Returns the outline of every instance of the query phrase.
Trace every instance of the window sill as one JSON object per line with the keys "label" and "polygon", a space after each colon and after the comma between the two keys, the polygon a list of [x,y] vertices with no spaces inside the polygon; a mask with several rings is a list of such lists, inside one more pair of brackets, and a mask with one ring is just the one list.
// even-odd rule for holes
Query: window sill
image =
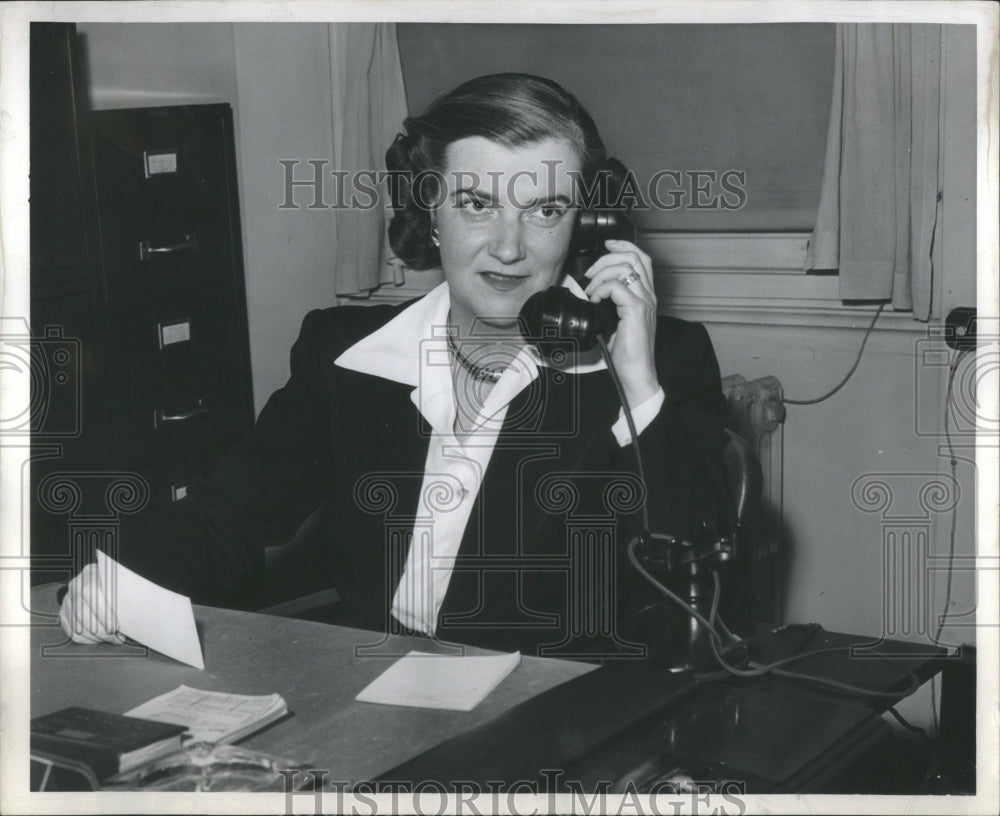
{"label": "window sill", "polygon": [[651,255],[655,269],[668,269],[674,272],[760,272],[770,274],[802,275],[810,233],[798,232],[640,232],[637,242]]}
{"label": "window sill", "polygon": [[[810,275],[803,271],[809,233],[715,233],[647,232],[639,234],[638,243],[652,258],[656,292],[663,312],[700,322],[857,329],[866,329],[878,305],[848,306],[839,298],[839,281],[836,275]],[[926,333],[926,324],[913,320],[911,312],[894,312],[887,308],[879,319],[880,330]]]}

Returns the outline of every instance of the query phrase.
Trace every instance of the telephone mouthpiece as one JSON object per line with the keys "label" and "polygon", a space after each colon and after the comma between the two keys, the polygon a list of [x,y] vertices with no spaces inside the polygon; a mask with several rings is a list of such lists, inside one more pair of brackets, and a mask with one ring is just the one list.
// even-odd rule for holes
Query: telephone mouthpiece
{"label": "telephone mouthpiece", "polygon": [[554,286],[530,296],[520,311],[520,317],[526,340],[535,343],[544,356],[549,356],[559,347],[565,348],[568,341],[579,351],[588,351],[596,344],[598,336],[609,338],[617,326],[618,318],[616,305],[608,299],[596,304],[579,298],[565,287]]}

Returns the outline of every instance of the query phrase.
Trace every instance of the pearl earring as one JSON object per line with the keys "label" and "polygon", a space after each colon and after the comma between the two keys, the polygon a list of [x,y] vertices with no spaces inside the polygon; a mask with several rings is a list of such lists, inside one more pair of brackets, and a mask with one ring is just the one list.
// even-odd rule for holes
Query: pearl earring
{"label": "pearl earring", "polygon": [[431,233],[431,241],[435,247],[440,247],[440,241],[437,228],[435,227]]}

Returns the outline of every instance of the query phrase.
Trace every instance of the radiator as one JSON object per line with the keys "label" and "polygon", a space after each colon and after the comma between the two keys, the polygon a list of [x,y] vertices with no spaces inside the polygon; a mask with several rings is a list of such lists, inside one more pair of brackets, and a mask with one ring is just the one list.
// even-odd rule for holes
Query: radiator
{"label": "radiator", "polygon": [[768,376],[749,381],[737,374],[723,378],[723,389],[728,403],[729,427],[752,444],[760,459],[763,475],[761,506],[755,522],[757,530],[756,545],[748,554],[749,561],[741,571],[747,582],[750,621],[779,625],[783,623],[785,584],[783,538],[783,426],[785,415],[781,382],[776,377]]}

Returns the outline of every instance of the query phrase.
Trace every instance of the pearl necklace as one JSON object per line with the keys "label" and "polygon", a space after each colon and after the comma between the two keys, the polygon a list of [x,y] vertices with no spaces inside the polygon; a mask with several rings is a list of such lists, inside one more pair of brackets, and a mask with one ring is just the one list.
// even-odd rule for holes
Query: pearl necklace
{"label": "pearl necklace", "polygon": [[494,383],[498,382],[506,369],[506,366],[494,368],[488,368],[477,365],[468,360],[460,351],[454,339],[453,335],[449,333],[447,337],[447,341],[449,349],[463,368],[476,380],[481,381],[488,381]]}

